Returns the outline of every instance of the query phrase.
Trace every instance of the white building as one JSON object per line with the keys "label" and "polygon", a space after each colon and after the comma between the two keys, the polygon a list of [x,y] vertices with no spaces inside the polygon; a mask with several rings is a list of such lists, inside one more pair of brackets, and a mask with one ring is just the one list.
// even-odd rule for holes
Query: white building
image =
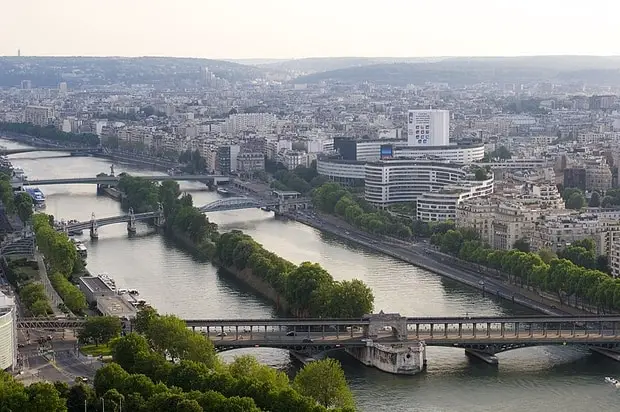
{"label": "white building", "polygon": [[[395,203],[412,202],[429,193],[437,193],[444,189],[462,188],[464,193],[470,191],[472,197],[486,196],[493,192],[493,179],[476,182],[468,167],[440,159],[420,158],[416,159],[386,159],[376,162],[365,163],[365,200],[377,206],[386,207]],[[434,217],[438,220],[445,219],[443,215],[439,216],[439,209],[433,207],[431,200],[429,198],[429,217]],[[438,212],[431,212],[434,208]]]}
{"label": "white building", "polygon": [[407,126],[408,134],[408,146],[445,146],[449,145],[449,127],[450,113],[446,110],[427,110],[408,110],[408,122]]}
{"label": "white building", "polygon": [[0,292],[0,370],[14,369],[17,363],[17,334],[16,311],[13,299]]}

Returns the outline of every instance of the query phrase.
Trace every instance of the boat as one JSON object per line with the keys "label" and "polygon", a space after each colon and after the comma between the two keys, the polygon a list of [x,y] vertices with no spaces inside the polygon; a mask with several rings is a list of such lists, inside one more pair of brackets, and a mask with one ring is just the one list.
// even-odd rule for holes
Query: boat
{"label": "boat", "polygon": [[86,258],[87,256],[87,249],[85,245],[81,243],[77,242],[75,243],[75,247],[79,256],[83,258]]}
{"label": "boat", "polygon": [[134,289],[129,289],[128,292],[130,295],[139,295],[139,294],[138,290]]}
{"label": "boat", "polygon": [[620,383],[617,379],[610,377],[605,377],[604,379],[606,383],[607,383],[611,384],[616,385],[620,384]]}
{"label": "boat", "polygon": [[116,286],[115,281],[111,278],[110,278],[108,274],[104,273],[97,275],[98,278],[111,289],[111,290],[116,291]]}
{"label": "boat", "polygon": [[26,177],[24,170],[21,168],[17,167],[13,169],[13,177],[18,180],[27,180],[27,175]]}
{"label": "boat", "polygon": [[232,193],[228,190],[223,188],[218,187],[216,191],[218,194],[226,196],[231,194]]}
{"label": "boat", "polygon": [[45,196],[41,190],[37,188],[25,188],[24,191],[28,194],[29,194],[33,201],[35,205],[41,205],[45,203]]}

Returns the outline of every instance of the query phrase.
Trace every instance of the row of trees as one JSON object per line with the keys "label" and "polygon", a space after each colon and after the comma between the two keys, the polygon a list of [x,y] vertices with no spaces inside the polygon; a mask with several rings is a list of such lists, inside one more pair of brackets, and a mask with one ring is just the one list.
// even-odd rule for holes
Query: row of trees
{"label": "row of trees", "polygon": [[33,213],[33,201],[31,196],[25,192],[19,192],[15,193],[10,183],[11,179],[9,175],[2,173],[0,176],[0,200],[9,214],[16,214],[24,223],[29,221]]}
{"label": "row of trees", "polygon": [[[145,203],[149,205],[146,210],[153,210],[161,202],[166,220],[166,229],[187,236],[199,252],[200,257],[215,259],[224,266],[238,270],[251,269],[253,274],[264,280],[292,305],[291,309],[296,315],[309,316],[358,317],[372,311],[374,298],[369,288],[359,280],[335,282],[331,275],[319,266],[307,262],[297,266],[264,249],[249,236],[237,231],[220,235],[215,224],[211,223],[206,216],[193,206],[191,195],[187,194],[182,195],[178,184],[170,180],[154,186],[138,178],[125,175],[120,180],[119,188],[124,191],[131,190],[148,198],[154,197],[157,199],[147,202],[139,196],[126,197],[131,203],[127,206],[136,207]],[[146,190],[140,191],[141,184],[145,184]]]}
{"label": "row of trees", "polygon": [[74,245],[66,234],[57,231],[53,226],[53,216],[45,214],[37,214],[32,217],[34,231],[38,247],[45,257],[52,275],[49,275],[50,282],[59,295],[63,300],[68,309],[77,314],[82,313],[87,307],[87,302],[84,293],[77,287],[70,280],[75,273],[82,270],[84,265],[81,258],[78,254]]}
{"label": "row of trees", "polygon": [[100,139],[96,134],[88,133],[77,134],[64,132],[52,126],[41,127],[30,123],[16,123],[0,122],[0,131],[25,135],[41,139],[57,142],[63,145],[97,147],[100,143]]}
{"label": "row of trees", "polygon": [[427,237],[437,231],[445,231],[446,224],[453,228],[453,223],[443,223],[432,226],[425,222],[396,215],[384,210],[380,210],[363,199],[358,197],[337,183],[325,183],[314,191],[312,195],[314,206],[323,212],[336,215],[342,218],[350,224],[360,229],[376,235],[387,235],[407,240],[413,237]]}
{"label": "row of trees", "polygon": [[41,283],[32,281],[18,288],[18,294],[22,305],[33,317],[43,317],[53,313],[50,303],[45,292],[44,286]]}
{"label": "row of trees", "polygon": [[610,189],[605,191],[603,196],[599,191],[593,191],[588,202],[585,195],[581,189],[577,188],[567,188],[562,191],[562,196],[565,202],[565,207],[569,209],[579,210],[587,206],[592,207],[600,207],[607,208],[620,206],[620,189]]}
{"label": "row of trees", "polygon": [[66,234],[58,231],[53,226],[53,216],[41,213],[33,216],[33,227],[38,247],[46,258],[50,268],[53,273],[60,273],[68,278],[73,274],[74,267],[76,267],[76,261],[80,258],[74,245]]}
{"label": "row of trees", "polygon": [[81,314],[88,306],[84,293],[75,285],[70,282],[62,273],[56,273],[49,276],[50,281],[52,285],[62,299],[67,308],[74,313]]}
{"label": "row of trees", "polygon": [[[135,332],[113,340],[110,344],[114,362],[98,370],[94,382],[95,396],[110,400],[110,408],[121,403],[126,410],[145,411],[258,411],[263,410],[278,411],[324,411],[328,408],[341,408],[348,411],[354,408],[351,394],[339,364],[334,361],[319,361],[317,366],[302,370],[292,386],[286,375],[267,366],[261,365],[253,358],[248,356],[239,357],[230,365],[223,364],[216,355],[212,342],[207,338],[188,329],[182,320],[170,315],[160,316],[154,309],[147,307],[139,312],[135,324]],[[167,357],[172,358],[174,362],[166,361]]]}
{"label": "row of trees", "polygon": [[374,297],[371,290],[362,282],[358,280],[336,282],[329,273],[316,263],[304,262],[297,266],[273,253],[266,250],[249,236],[239,231],[232,231],[221,235],[216,248],[216,258],[225,267],[240,271],[251,270],[252,274],[260,278],[270,285],[278,294],[287,300],[294,315],[305,317],[335,317],[350,318],[359,317],[372,312],[374,301]]}
{"label": "row of trees", "polygon": [[[461,259],[496,270],[498,274],[505,274],[511,283],[519,284],[529,289],[553,293],[557,295],[561,303],[584,307],[592,306],[603,312],[620,310],[620,281],[612,278],[599,270],[579,266],[568,259],[556,257],[547,251],[542,251],[538,253],[515,250],[494,250],[480,240],[477,232],[470,229],[449,230],[444,234],[436,234],[432,236],[431,242],[439,247],[442,252],[451,254]],[[576,248],[583,248],[583,245],[577,244]]]}
{"label": "row of trees", "polygon": [[179,163],[186,165],[181,169],[185,172],[191,174],[200,174],[206,172],[207,166],[206,159],[201,155],[199,150],[193,150],[189,149],[179,155],[178,159]]}

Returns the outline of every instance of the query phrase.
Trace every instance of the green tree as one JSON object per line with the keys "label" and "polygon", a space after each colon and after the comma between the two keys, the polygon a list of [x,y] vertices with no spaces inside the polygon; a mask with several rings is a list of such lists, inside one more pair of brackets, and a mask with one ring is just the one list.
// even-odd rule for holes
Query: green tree
{"label": "green tree", "polygon": [[143,306],[138,312],[135,320],[133,324],[136,332],[139,333],[145,334],[148,332],[151,323],[158,315],[156,310],[150,306]]}
{"label": "green tree", "polygon": [[268,384],[272,387],[280,389],[285,389],[289,387],[289,379],[285,373],[265,365],[260,364],[255,357],[248,355],[235,357],[234,361],[228,366],[228,368],[232,376],[237,379],[247,378]]}
{"label": "green tree", "polygon": [[33,214],[33,202],[32,198],[28,193],[24,192],[19,192],[15,195],[14,202],[14,206],[17,214],[21,221],[25,223],[29,221]]}
{"label": "green tree", "polygon": [[148,353],[150,349],[147,340],[142,336],[135,333],[130,333],[125,336],[114,339],[110,343],[113,359],[117,363],[125,370],[131,373],[135,372],[136,364],[140,357]]}
{"label": "green tree", "polygon": [[92,387],[88,385],[81,383],[77,383],[70,388],[66,403],[67,405],[68,412],[83,412],[85,408],[84,407],[85,403],[87,406],[87,410],[91,410],[94,406],[95,401],[96,397],[95,393]]}
{"label": "green tree", "polygon": [[565,205],[567,209],[570,209],[579,210],[586,206],[586,200],[583,194],[581,193],[574,193],[570,195]]}
{"label": "green tree", "polygon": [[98,345],[99,344],[107,342],[121,334],[122,326],[120,319],[114,316],[93,316],[87,318],[82,329],[79,334],[80,341],[91,341]]}
{"label": "green tree", "polygon": [[97,396],[102,396],[111,389],[120,388],[122,387],[125,381],[130,375],[125,371],[116,363],[110,363],[97,370],[93,384],[96,392]]}
{"label": "green tree", "polygon": [[595,191],[595,192],[592,193],[589,203],[589,207],[594,207],[592,208],[600,207],[601,205],[601,197],[599,193]]}
{"label": "green tree", "polygon": [[38,382],[32,384],[25,389],[28,396],[28,402],[25,410],[29,412],[62,412],[67,411],[66,403],[64,399],[61,398],[58,392],[52,384],[44,382]]}
{"label": "green tree", "polygon": [[523,252],[530,252],[530,246],[529,241],[525,238],[521,238],[516,240],[513,246],[513,248]]}
{"label": "green tree", "polygon": [[312,397],[321,405],[327,408],[354,408],[353,396],[347,384],[344,373],[339,362],[330,358],[308,363],[296,376],[294,380],[294,386],[301,394]]}

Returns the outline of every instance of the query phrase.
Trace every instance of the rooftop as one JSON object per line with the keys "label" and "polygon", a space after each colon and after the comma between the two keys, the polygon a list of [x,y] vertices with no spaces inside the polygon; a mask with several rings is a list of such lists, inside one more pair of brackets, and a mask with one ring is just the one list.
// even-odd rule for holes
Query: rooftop
{"label": "rooftop", "polygon": [[82,282],[91,292],[96,293],[100,293],[113,292],[108,285],[105,284],[99,277],[93,276],[87,276],[79,278]]}
{"label": "rooftop", "polygon": [[97,298],[97,307],[104,315],[121,317],[125,316],[130,317],[135,316],[137,310],[123,298],[118,295],[114,295],[110,296],[103,296]]}

